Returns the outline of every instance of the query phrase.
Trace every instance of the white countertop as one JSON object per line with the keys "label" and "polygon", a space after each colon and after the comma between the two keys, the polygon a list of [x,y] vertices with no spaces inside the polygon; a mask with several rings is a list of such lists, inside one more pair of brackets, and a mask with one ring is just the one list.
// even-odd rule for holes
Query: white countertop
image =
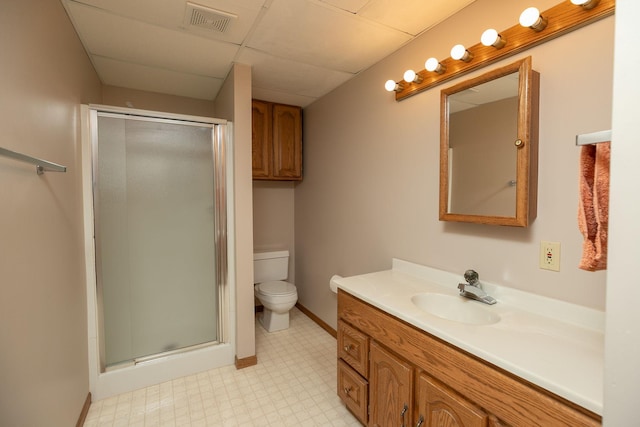
{"label": "white countertop", "polygon": [[480,273],[480,280],[486,292],[498,300],[497,304],[489,305],[463,298],[469,303],[499,315],[500,319],[497,323],[486,325],[465,324],[441,318],[418,309],[410,300],[413,295],[426,292],[458,296],[457,284],[465,281],[462,276],[394,258],[392,270],[335,279],[339,288],[382,310],[528,381],[550,391],[599,415],[603,412],[604,312],[484,282]]}

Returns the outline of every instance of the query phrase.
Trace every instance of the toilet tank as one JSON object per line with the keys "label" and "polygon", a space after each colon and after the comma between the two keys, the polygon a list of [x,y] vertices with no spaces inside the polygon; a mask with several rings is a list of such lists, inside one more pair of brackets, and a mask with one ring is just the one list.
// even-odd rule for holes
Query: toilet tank
{"label": "toilet tank", "polygon": [[254,283],[261,283],[269,281],[284,280],[288,277],[288,266],[289,252],[285,250],[286,251],[260,252],[254,253]]}

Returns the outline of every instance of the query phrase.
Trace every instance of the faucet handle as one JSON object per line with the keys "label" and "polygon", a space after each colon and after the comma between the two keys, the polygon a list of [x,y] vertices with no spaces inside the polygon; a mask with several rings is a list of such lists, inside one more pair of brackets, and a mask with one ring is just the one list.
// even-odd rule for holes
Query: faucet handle
{"label": "faucet handle", "polygon": [[477,272],[473,270],[470,269],[464,272],[464,279],[471,285],[475,286],[479,280],[479,276]]}

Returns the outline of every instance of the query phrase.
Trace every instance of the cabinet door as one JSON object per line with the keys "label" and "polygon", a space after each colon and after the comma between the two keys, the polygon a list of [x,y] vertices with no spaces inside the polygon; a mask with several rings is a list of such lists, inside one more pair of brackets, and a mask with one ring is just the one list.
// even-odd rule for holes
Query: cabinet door
{"label": "cabinet door", "polygon": [[487,427],[488,416],[480,409],[463,398],[446,386],[423,374],[420,376],[418,394],[418,423],[422,419],[421,427]]}
{"label": "cabinet door", "polygon": [[253,100],[252,103],[252,173],[254,178],[268,178],[270,175],[270,169],[272,150],[272,130],[271,103]]}
{"label": "cabinet door", "polygon": [[369,383],[370,391],[370,426],[381,427],[394,427],[411,425],[413,389],[413,369],[411,365],[386,350],[374,342],[370,343],[370,353]]}
{"label": "cabinet door", "polygon": [[289,179],[301,179],[302,175],[302,123],[301,110],[299,107],[277,104],[273,104],[273,169],[272,174],[274,178]]}

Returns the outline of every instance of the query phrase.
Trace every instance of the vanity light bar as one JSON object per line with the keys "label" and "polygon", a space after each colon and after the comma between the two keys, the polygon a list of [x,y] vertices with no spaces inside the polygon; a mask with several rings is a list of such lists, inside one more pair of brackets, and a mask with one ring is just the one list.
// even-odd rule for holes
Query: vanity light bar
{"label": "vanity light bar", "polygon": [[451,51],[452,57],[439,61],[435,58],[430,58],[425,65],[426,69],[415,73],[415,79],[411,81],[403,80],[396,82],[390,79],[387,83],[388,90],[395,92],[395,100],[399,101],[484,66],[514,55],[525,50],[612,15],[615,11],[615,0],[573,0],[562,2],[543,12],[528,9],[523,12],[525,16],[524,23],[515,25],[503,31],[488,30],[483,33],[482,42],[467,48],[455,46],[457,52]]}

